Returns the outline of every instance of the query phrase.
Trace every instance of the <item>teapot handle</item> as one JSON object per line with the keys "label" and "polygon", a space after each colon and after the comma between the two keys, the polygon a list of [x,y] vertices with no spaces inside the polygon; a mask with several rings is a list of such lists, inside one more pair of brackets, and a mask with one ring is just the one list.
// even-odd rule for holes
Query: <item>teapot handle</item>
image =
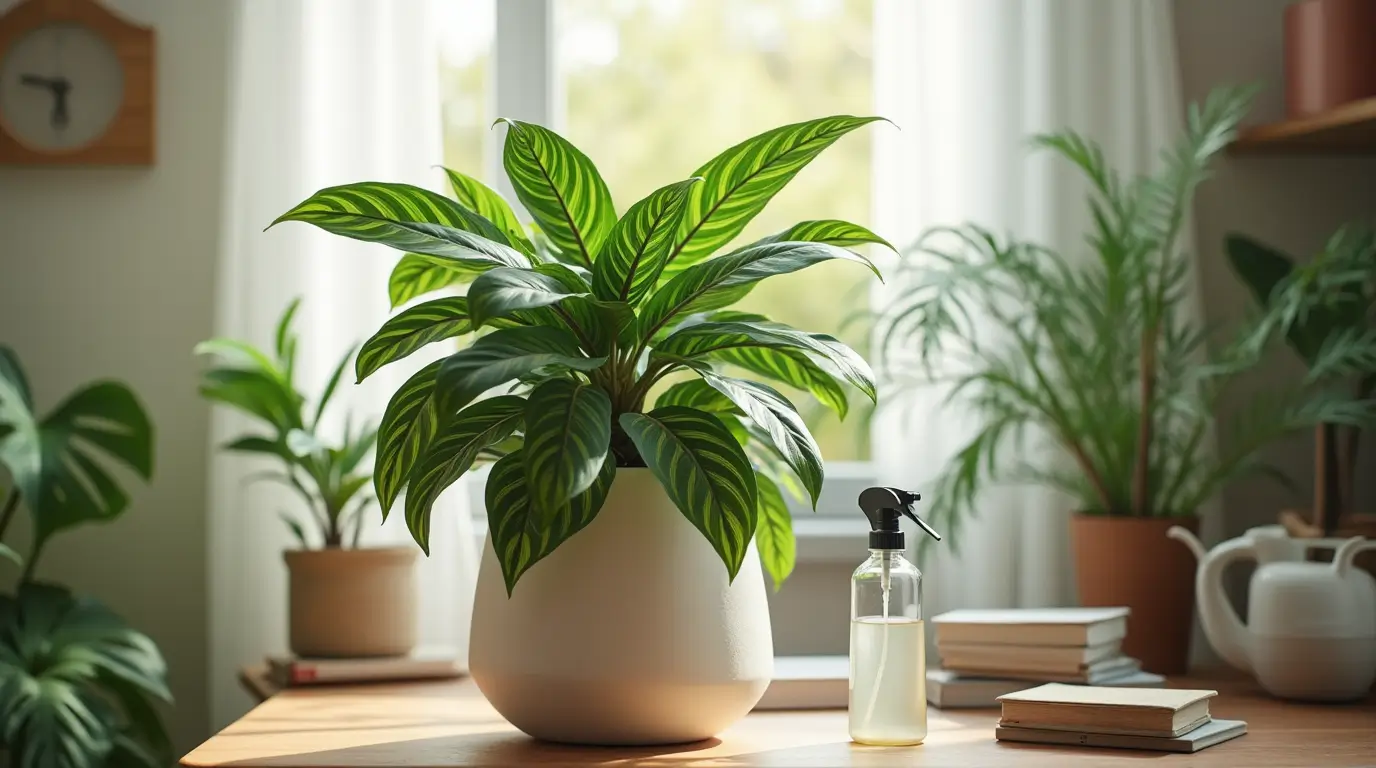
{"label": "teapot handle", "polygon": [[1256,557],[1255,547],[1249,538],[1241,537],[1223,543],[1214,548],[1199,568],[1196,580],[1196,594],[1199,605],[1202,624],[1209,641],[1224,660],[1241,671],[1251,673],[1249,629],[1241,620],[1225,592],[1222,577],[1228,566],[1239,559]]}

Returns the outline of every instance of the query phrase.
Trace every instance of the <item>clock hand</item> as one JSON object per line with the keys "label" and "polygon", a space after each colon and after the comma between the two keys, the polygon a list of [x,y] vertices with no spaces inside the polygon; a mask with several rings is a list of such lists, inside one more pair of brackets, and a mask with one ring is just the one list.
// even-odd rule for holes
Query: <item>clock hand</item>
{"label": "clock hand", "polygon": [[51,90],[55,87],[56,81],[52,78],[45,77],[34,74],[26,73],[20,76],[21,84],[32,87],[45,88]]}
{"label": "clock hand", "polygon": [[65,129],[69,122],[68,105],[67,98],[73,85],[66,77],[58,77],[51,80],[54,99],[54,106],[51,119],[53,127],[59,130]]}

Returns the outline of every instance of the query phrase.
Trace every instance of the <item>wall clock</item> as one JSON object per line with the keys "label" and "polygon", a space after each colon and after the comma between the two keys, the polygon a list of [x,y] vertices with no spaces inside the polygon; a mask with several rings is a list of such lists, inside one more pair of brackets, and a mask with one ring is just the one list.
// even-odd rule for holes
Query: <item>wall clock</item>
{"label": "wall clock", "polygon": [[23,0],[0,17],[0,164],[33,165],[146,165],[154,163],[155,108],[154,91],[155,40],[153,30],[127,21],[94,0]]}

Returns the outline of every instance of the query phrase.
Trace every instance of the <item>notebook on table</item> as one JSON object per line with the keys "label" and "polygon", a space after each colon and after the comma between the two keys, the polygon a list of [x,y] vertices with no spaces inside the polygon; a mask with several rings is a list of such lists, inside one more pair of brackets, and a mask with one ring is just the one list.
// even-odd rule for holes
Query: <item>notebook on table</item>
{"label": "notebook on table", "polygon": [[1182,753],[1192,753],[1246,734],[1248,725],[1242,721],[1213,719],[1178,737],[1151,737],[1096,733],[1092,732],[1025,728],[999,725],[994,734],[998,740],[1045,744],[1147,750]]}
{"label": "notebook on table", "polygon": [[1177,738],[1210,721],[1209,702],[1217,693],[1211,690],[1158,689],[1098,687],[1049,683],[1038,687],[999,696],[1003,714],[998,725],[1022,728],[1148,737]]}
{"label": "notebook on table", "polygon": [[962,609],[947,612],[933,618],[938,644],[966,643],[1035,646],[1093,646],[1120,640],[1126,636],[1128,609],[1124,607],[1021,609]]}

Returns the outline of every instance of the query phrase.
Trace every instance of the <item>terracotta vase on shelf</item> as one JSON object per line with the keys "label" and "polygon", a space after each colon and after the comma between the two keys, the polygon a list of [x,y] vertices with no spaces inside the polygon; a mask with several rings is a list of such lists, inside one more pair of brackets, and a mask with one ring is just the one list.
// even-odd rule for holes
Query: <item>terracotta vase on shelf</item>
{"label": "terracotta vase on shelf", "polygon": [[1285,90],[1288,118],[1297,119],[1324,113],[1348,103],[1376,95],[1376,0],[1303,0],[1287,7],[1284,16]]}

